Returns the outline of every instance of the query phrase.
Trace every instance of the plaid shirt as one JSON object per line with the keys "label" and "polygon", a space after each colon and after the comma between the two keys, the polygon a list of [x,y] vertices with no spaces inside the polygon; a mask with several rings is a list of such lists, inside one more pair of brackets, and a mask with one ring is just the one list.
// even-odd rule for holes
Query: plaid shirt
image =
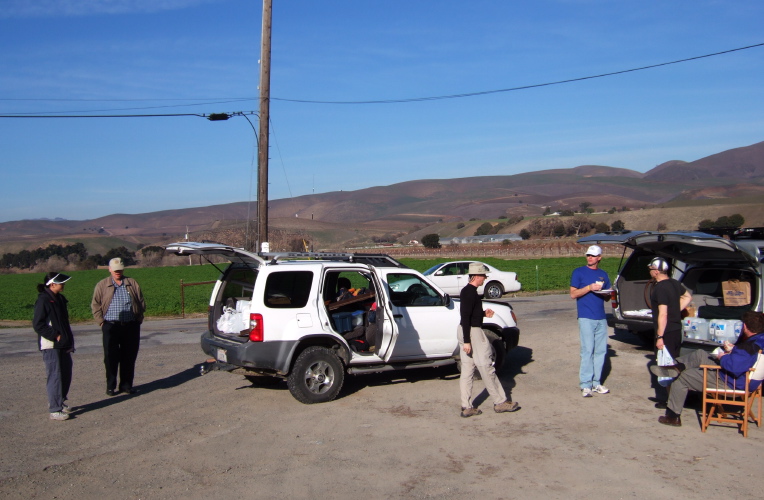
{"label": "plaid shirt", "polygon": [[124,322],[135,321],[135,317],[132,311],[131,302],[131,298],[123,281],[123,285],[117,285],[117,283],[112,280],[114,287],[114,295],[109,306],[104,318],[105,321],[117,321]]}

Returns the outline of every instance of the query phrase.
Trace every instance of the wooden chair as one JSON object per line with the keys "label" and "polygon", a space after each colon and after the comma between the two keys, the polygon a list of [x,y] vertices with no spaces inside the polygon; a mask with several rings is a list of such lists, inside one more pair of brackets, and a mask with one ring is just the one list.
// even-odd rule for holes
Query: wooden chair
{"label": "wooden chair", "polygon": [[[757,360],[753,367],[747,372],[744,387],[729,388],[721,374],[720,367],[716,365],[701,365],[704,371],[703,407],[701,420],[702,432],[705,432],[711,422],[726,423],[733,423],[739,425],[744,437],[747,437],[749,420],[761,428],[762,420],[762,383],[755,390],[750,391],[749,386],[752,381],[764,381],[764,354],[759,352]],[[758,410],[755,414],[752,412],[753,404],[758,401]]]}

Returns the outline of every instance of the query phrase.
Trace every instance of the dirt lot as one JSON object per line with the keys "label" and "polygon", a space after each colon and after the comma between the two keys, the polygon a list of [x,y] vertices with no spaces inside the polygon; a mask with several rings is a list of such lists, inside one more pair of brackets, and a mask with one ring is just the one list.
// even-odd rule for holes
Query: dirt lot
{"label": "dirt lot", "polygon": [[408,373],[349,377],[339,399],[327,404],[304,406],[292,398],[284,384],[254,386],[241,376],[220,371],[199,376],[199,363],[205,359],[198,346],[198,334],[204,327],[204,320],[153,321],[145,323],[134,396],[105,397],[99,333],[91,324],[76,328],[78,343],[70,402],[77,407],[76,417],[63,423],[48,420],[43,364],[31,328],[0,329],[0,345],[5,356],[0,384],[0,498],[207,498],[221,495],[248,498],[616,498],[759,497],[764,430],[754,427],[746,440],[735,429],[716,427],[702,434],[692,400],[685,411],[683,428],[669,428],[656,423],[660,413],[647,398],[652,395],[646,368],[649,352],[641,349],[634,338],[624,332],[611,333],[606,383],[612,393],[583,400],[577,388],[578,346],[574,301],[563,295],[511,298],[520,318],[521,345],[512,352],[500,378],[523,408],[514,414],[494,414],[484,391],[477,399],[485,414],[468,419],[459,418],[458,381],[454,370],[427,370]]}

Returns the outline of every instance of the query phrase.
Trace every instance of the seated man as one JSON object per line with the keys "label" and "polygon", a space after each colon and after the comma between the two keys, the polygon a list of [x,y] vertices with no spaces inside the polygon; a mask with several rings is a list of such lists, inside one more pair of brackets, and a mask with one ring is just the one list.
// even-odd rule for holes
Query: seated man
{"label": "seated man", "polygon": [[[742,317],[743,331],[734,345],[727,342],[717,359],[721,369],[720,376],[730,388],[744,388],[746,373],[755,364],[760,350],[764,350],[764,313],[748,311]],[[664,416],[659,417],[659,422],[666,425],[681,426],[681,414],[688,390],[703,391],[703,369],[699,366],[714,364],[715,358],[701,348],[677,359],[677,364],[673,366],[650,366],[651,372],[660,377],[677,377],[671,384],[666,412]],[[749,390],[755,390],[761,382],[752,381]]]}

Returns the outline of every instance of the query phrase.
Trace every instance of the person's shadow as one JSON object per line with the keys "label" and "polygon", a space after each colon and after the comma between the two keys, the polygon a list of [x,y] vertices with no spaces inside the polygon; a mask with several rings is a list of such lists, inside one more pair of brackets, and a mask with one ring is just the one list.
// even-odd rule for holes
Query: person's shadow
{"label": "person's shadow", "polygon": [[[517,375],[525,374],[524,367],[533,362],[533,350],[530,348],[519,345],[506,354],[504,365],[496,370],[498,378],[504,389],[508,400],[512,400],[512,391],[516,385],[515,379]],[[488,390],[484,389],[473,399],[473,406],[477,408],[488,399],[489,395]]]}
{"label": "person's shadow", "polygon": [[200,376],[200,370],[203,364],[202,362],[187,369],[167,377],[134,387],[136,392],[132,394],[127,394],[121,393],[115,396],[74,407],[71,416],[76,417],[81,414],[106,408],[112,405],[120,403],[128,399],[141,396],[159,390],[174,388],[192,379]]}

